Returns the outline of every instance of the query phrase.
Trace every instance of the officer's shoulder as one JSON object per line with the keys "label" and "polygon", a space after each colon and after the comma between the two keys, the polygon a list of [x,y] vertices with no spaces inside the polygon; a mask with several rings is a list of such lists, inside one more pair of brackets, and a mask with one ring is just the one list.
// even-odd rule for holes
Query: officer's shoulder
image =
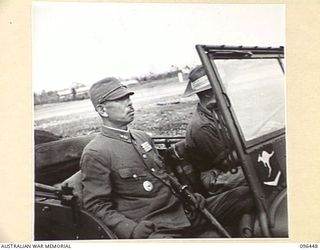
{"label": "officer's shoulder", "polygon": [[130,132],[135,135],[140,135],[150,137],[147,132],[135,129],[130,129]]}
{"label": "officer's shoulder", "polygon": [[192,119],[189,123],[187,127],[187,130],[192,131],[192,133],[194,133],[200,129],[205,125],[206,125],[206,123],[197,117],[196,119]]}
{"label": "officer's shoulder", "polygon": [[98,152],[103,149],[104,150],[108,150],[106,149],[110,148],[105,145],[109,143],[108,141],[105,137],[100,134],[99,133],[96,137],[87,144],[83,151],[83,153],[92,152]]}
{"label": "officer's shoulder", "polygon": [[188,125],[188,129],[190,129],[196,131],[200,129],[209,128],[211,126],[212,126],[209,120],[205,116],[205,115],[201,113],[202,114],[196,113],[192,118]]}
{"label": "officer's shoulder", "polygon": [[137,138],[144,141],[150,141],[152,140],[150,135],[147,135],[149,134],[143,131],[134,129],[130,129],[130,131],[133,136],[133,137],[137,139]]}

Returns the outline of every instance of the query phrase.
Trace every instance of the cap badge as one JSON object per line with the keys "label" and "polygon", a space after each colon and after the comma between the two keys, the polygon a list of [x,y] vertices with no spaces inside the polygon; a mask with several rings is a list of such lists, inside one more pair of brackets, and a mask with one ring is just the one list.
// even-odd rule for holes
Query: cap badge
{"label": "cap badge", "polygon": [[148,192],[150,192],[153,188],[153,184],[149,181],[144,181],[143,184],[144,189]]}
{"label": "cap badge", "polygon": [[141,146],[145,152],[150,152],[148,151],[152,150],[152,146],[148,143],[150,142],[145,141],[147,142],[142,143]]}

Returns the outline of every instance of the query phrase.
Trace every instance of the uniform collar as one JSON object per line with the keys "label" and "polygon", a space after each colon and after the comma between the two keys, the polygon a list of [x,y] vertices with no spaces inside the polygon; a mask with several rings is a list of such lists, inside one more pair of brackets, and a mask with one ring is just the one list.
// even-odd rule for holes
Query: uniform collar
{"label": "uniform collar", "polygon": [[210,118],[212,118],[212,113],[207,110],[207,109],[203,107],[201,103],[198,103],[198,104],[197,108],[199,112],[204,114],[205,115]]}
{"label": "uniform collar", "polygon": [[217,113],[214,111],[211,112],[207,109],[202,106],[201,103],[198,103],[197,109],[200,115],[200,116],[204,117],[209,120],[212,121],[220,123],[220,118],[218,118]]}
{"label": "uniform collar", "polygon": [[131,139],[129,130],[123,130],[110,127],[104,126],[102,126],[102,133],[104,136],[119,140],[131,143]]}

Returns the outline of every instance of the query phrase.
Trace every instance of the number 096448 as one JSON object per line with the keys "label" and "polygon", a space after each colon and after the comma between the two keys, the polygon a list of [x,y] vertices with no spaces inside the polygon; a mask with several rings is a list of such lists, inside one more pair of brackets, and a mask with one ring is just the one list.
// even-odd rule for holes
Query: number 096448
{"label": "number 096448", "polygon": [[305,244],[300,244],[300,248],[308,249],[311,248],[318,248],[318,244],[309,244],[303,243]]}

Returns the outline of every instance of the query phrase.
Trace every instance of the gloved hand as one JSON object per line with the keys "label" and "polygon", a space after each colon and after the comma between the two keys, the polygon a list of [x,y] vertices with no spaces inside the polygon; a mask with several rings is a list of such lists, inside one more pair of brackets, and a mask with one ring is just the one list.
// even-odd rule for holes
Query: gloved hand
{"label": "gloved hand", "polygon": [[198,208],[203,209],[206,203],[206,201],[204,197],[200,194],[198,193],[194,193],[195,202],[196,206],[194,207]]}
{"label": "gloved hand", "polygon": [[131,236],[135,239],[148,238],[149,235],[155,230],[155,226],[153,222],[144,220],[142,221],[140,221],[134,229]]}

